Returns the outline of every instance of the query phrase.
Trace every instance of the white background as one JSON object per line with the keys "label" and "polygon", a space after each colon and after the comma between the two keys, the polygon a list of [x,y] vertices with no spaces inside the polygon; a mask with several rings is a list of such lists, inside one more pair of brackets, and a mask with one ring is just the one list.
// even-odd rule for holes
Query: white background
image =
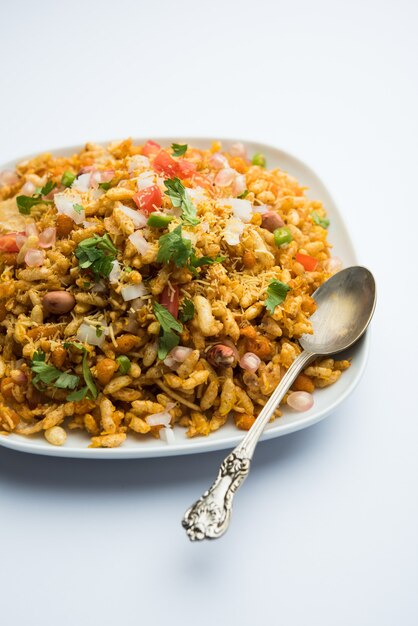
{"label": "white background", "polygon": [[417,393],[416,339],[417,317],[417,57],[417,5],[415,1],[215,1],[22,2],[1,0],[0,162],[50,147],[131,135],[206,135],[251,138],[287,149],[308,162],[324,180],[338,201],[362,262],[375,271],[379,292],[369,364],[360,386],[334,415],[310,429],[260,445],[251,476],[238,496],[231,530],[221,541],[190,545],[179,523],[183,512],[211,481],[224,453],[140,461],[87,461],[32,457],[0,448],[0,620],[7,626],[107,625],[220,624],[308,626],[415,626],[418,620]]}

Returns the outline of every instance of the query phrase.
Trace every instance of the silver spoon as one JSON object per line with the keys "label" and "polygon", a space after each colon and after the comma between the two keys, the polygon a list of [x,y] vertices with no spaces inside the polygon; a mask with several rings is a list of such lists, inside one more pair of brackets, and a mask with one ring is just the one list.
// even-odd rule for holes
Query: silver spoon
{"label": "silver spoon", "polygon": [[226,457],[213,484],[185,514],[182,524],[191,540],[215,539],[221,536],[228,528],[232,510],[233,497],[238,488],[249,474],[251,460],[259,439],[277,406],[299,373],[316,357],[334,354],[350,347],[363,335],[372,317],[376,301],[375,281],[370,271],[363,267],[356,266],[340,271],[324,283],[314,292],[313,296],[317,304],[317,309],[311,318],[314,331],[313,335],[303,335],[299,341],[303,350],[287,371],[241,443]]}

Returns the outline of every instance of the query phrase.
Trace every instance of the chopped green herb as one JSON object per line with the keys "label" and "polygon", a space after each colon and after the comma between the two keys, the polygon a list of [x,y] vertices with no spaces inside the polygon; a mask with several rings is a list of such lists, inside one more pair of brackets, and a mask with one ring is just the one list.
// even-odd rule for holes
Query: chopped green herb
{"label": "chopped green herb", "polygon": [[62,176],[61,181],[61,185],[65,187],[71,187],[76,177],[76,175],[69,171],[65,171]]}
{"label": "chopped green herb", "polygon": [[[88,352],[84,345],[78,342],[67,342],[63,344],[65,348],[73,347],[83,352],[82,368],[83,376],[87,389],[83,397],[89,392],[91,398],[96,399],[98,395],[98,391],[94,382],[87,360],[88,356]],[[71,399],[74,400],[74,398]]]}
{"label": "chopped green herb", "polygon": [[287,227],[283,227],[276,229],[274,232],[274,238],[275,244],[278,248],[279,247],[284,244],[287,243],[291,242],[293,238],[289,228]]}
{"label": "chopped green herb", "polygon": [[318,213],[316,211],[312,211],[311,216],[315,224],[316,224],[322,227],[322,228],[327,229],[330,223],[330,221],[328,218],[324,218],[320,217]]}
{"label": "chopped green herb", "polygon": [[119,365],[118,372],[123,375],[127,374],[130,369],[131,365],[131,361],[130,360],[127,356],[123,355],[122,355],[118,357],[117,357],[116,361]]}
{"label": "chopped green herb", "polygon": [[39,204],[52,204],[52,201],[43,199],[45,198],[42,197],[47,195],[56,187],[56,183],[52,181],[48,181],[42,188],[36,190],[36,192],[31,196],[22,195],[16,197],[16,201],[19,212],[24,215],[29,215],[32,207]]}
{"label": "chopped green herb", "polygon": [[178,267],[182,267],[186,265],[192,253],[192,246],[191,241],[182,237],[182,227],[180,225],[172,231],[160,237],[159,242],[159,247],[157,255],[157,261],[161,263],[163,262],[167,263],[171,261]]}
{"label": "chopped green herb", "polygon": [[84,209],[82,205],[78,204],[73,204],[73,207],[75,211],[79,214],[81,214],[82,213]]}
{"label": "chopped green herb", "polygon": [[110,189],[111,187],[111,181],[107,181],[109,182],[105,182],[99,183],[98,187],[106,191]]}
{"label": "chopped green herb", "polygon": [[171,349],[178,345],[180,340],[179,336],[173,331],[181,332],[183,328],[182,324],[174,318],[168,310],[162,305],[155,302],[153,306],[155,317],[160,324],[161,330],[158,346],[158,357],[160,360],[164,360]]}
{"label": "chopped green herb", "polygon": [[276,306],[277,306],[284,302],[287,292],[291,289],[288,285],[278,280],[274,279],[269,283],[267,290],[268,296],[265,302],[265,305],[268,311],[272,314],[274,313]]}
{"label": "chopped green herb", "polygon": [[227,257],[222,256],[218,256],[214,258],[206,256],[198,257],[196,257],[194,253],[192,253],[190,261],[190,265],[195,268],[202,267],[200,266],[206,265],[210,265],[223,262],[226,258]]}
{"label": "chopped green herb", "polygon": [[174,207],[180,207],[182,211],[181,218],[183,222],[194,226],[200,223],[200,221],[196,216],[197,212],[196,208],[182,183],[179,178],[166,179],[164,182],[166,189],[165,193],[171,200]]}
{"label": "chopped green herb", "polygon": [[127,273],[129,273],[133,271],[131,267],[127,266],[122,269]]}
{"label": "chopped green herb", "polygon": [[248,195],[249,191],[247,188],[242,194],[237,197],[240,199],[244,199]]}
{"label": "chopped green herb", "polygon": [[101,325],[97,325],[95,331],[96,335],[98,338],[102,336],[104,331],[103,327]]}
{"label": "chopped green herb", "polygon": [[147,225],[151,227],[159,228],[163,228],[167,227],[169,223],[173,220],[173,216],[166,215],[162,215],[154,212],[152,213],[151,213],[147,221]]}
{"label": "chopped green herb", "polygon": [[187,152],[188,146],[187,144],[182,144],[172,143],[171,147],[173,151],[173,156],[179,157],[184,155]]}
{"label": "chopped green herb", "polygon": [[80,389],[76,391],[73,392],[66,397],[67,401],[80,401],[85,398],[88,392],[88,388],[89,387],[85,386]]}
{"label": "chopped green herb", "polygon": [[195,313],[195,309],[194,305],[192,301],[186,298],[183,302],[183,306],[179,313],[179,318],[183,324],[193,319]]}
{"label": "chopped green herb", "polygon": [[49,385],[53,385],[58,388],[67,389],[75,389],[79,382],[79,377],[76,375],[66,373],[61,371],[52,365],[48,365],[45,361],[46,356],[44,352],[38,351],[33,354],[30,368],[36,375],[32,380],[32,384],[38,389],[42,389],[39,384]]}
{"label": "chopped green herb", "polygon": [[75,251],[75,255],[79,262],[79,267],[84,270],[92,271],[96,280],[102,277],[108,277],[112,269],[113,262],[116,258],[117,250],[110,239],[108,233],[101,237],[96,235],[94,237],[86,239],[80,242]]}
{"label": "chopped green herb", "polygon": [[263,154],[259,153],[257,153],[252,157],[252,161],[251,161],[253,165],[256,165],[264,168],[266,165],[266,160]]}

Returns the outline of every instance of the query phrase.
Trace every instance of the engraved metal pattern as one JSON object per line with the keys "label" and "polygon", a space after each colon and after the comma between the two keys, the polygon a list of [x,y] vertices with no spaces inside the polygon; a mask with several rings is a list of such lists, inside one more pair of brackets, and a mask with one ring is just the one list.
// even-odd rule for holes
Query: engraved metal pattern
{"label": "engraved metal pattern", "polygon": [[182,524],[191,540],[215,539],[222,535],[227,529],[232,510],[232,500],[235,492],[245,479],[249,472],[251,459],[243,454],[235,451],[229,454],[222,463],[217,477],[213,484],[191,508],[185,514]]}

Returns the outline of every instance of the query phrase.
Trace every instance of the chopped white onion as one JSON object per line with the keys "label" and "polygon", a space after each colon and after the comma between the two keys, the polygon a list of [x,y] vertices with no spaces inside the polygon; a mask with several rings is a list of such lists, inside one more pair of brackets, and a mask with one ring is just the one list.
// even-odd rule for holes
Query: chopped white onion
{"label": "chopped white onion", "polygon": [[104,280],[99,280],[97,283],[96,281],[91,290],[91,291],[95,293],[102,294],[106,293],[108,288]]}
{"label": "chopped white onion", "polygon": [[56,227],[49,227],[40,233],[39,238],[39,244],[41,248],[47,248],[55,246],[56,236]]}
{"label": "chopped white onion", "polygon": [[114,284],[118,282],[121,275],[122,271],[120,264],[116,259],[112,263],[112,268],[109,274],[109,283]]}
{"label": "chopped white onion", "polygon": [[27,236],[37,236],[38,234],[38,230],[35,222],[33,220],[32,222],[28,222],[25,227],[25,232]]}
{"label": "chopped white onion", "polygon": [[115,173],[114,170],[102,170],[100,171],[96,171],[92,172],[89,184],[91,188],[97,188],[99,184],[109,182],[113,179]]}
{"label": "chopped white onion", "polygon": [[261,359],[254,353],[250,352],[246,352],[242,357],[239,362],[240,367],[245,370],[253,373],[257,371],[261,363]]}
{"label": "chopped white onion", "polygon": [[81,192],[87,192],[89,189],[92,176],[92,173],[84,173],[86,174],[82,174],[75,179],[72,185],[72,188]]}
{"label": "chopped white onion", "polygon": [[220,169],[229,167],[229,162],[225,156],[218,152],[216,152],[210,157],[209,162],[210,166],[216,169]]}
{"label": "chopped white onion", "polygon": [[146,287],[141,283],[135,285],[127,285],[121,289],[121,294],[124,300],[125,301],[129,301],[134,300],[149,293]]}
{"label": "chopped white onion", "polygon": [[263,214],[270,210],[271,207],[268,205],[263,204],[261,205],[253,205],[253,213],[256,213]]}
{"label": "chopped white onion", "polygon": [[147,222],[147,217],[142,212],[120,204],[117,208],[122,211],[125,215],[131,219],[133,223],[135,228],[142,228],[146,226]]}
{"label": "chopped white onion", "polygon": [[238,245],[240,241],[240,237],[244,230],[245,226],[243,222],[239,219],[235,217],[231,217],[227,222],[224,230],[223,231],[223,237],[229,245]]}
{"label": "chopped white onion", "polygon": [[43,265],[45,258],[45,251],[31,248],[27,250],[24,258],[25,262],[28,267],[38,267]]}
{"label": "chopped white onion", "polygon": [[[109,332],[106,326],[102,323],[98,324],[97,327],[83,322],[78,329],[76,337],[82,343],[87,343],[87,344],[101,347],[105,341],[105,337]],[[99,335],[98,337],[97,328],[101,328],[100,329]]]}
{"label": "chopped white onion", "polygon": [[85,228],[89,228],[97,226],[97,223],[92,221],[88,221],[86,220],[84,221],[83,222],[83,227]]}
{"label": "chopped white onion", "polygon": [[13,185],[19,181],[19,177],[17,173],[13,170],[5,170],[0,172],[0,189],[1,187]]}
{"label": "chopped white onion", "polygon": [[228,167],[220,170],[217,174],[214,181],[218,187],[226,187],[232,184],[237,174],[236,170]]}
{"label": "chopped white onion", "polygon": [[163,426],[168,427],[170,424],[172,418],[171,417],[167,410],[162,412],[149,415],[144,420],[151,426]]}
{"label": "chopped white onion", "polygon": [[332,274],[334,274],[338,272],[342,269],[343,264],[340,258],[336,257],[330,257],[330,259],[326,262],[325,267],[326,267],[326,271]]}
{"label": "chopped white onion", "polygon": [[194,351],[192,349],[184,346],[177,346],[171,350],[164,361],[164,364],[171,368],[176,364],[184,363],[185,359]]}
{"label": "chopped white onion", "polygon": [[36,188],[34,183],[30,181],[27,181],[22,187],[20,191],[20,194],[30,196],[34,194]]}
{"label": "chopped white onion", "polygon": [[145,238],[141,231],[138,230],[129,236],[129,239],[134,246],[140,254],[144,256],[148,252],[150,248],[150,244]]}
{"label": "chopped white onion", "polygon": [[64,192],[55,194],[54,198],[54,202],[58,213],[67,215],[77,224],[81,224],[85,219],[85,213],[84,209],[79,212],[73,206],[77,204],[80,205],[81,197],[77,194],[69,194]]}
{"label": "chopped white onion", "polygon": [[135,171],[136,170],[149,167],[150,163],[149,158],[143,155],[134,155],[133,157],[129,158],[128,163],[128,171],[131,173]]}
{"label": "chopped white onion", "polygon": [[165,427],[161,429],[160,428],[159,433],[160,439],[164,441],[168,444],[174,444],[176,441],[173,429],[169,427]]}
{"label": "chopped white onion", "polygon": [[304,391],[298,391],[290,393],[287,399],[287,404],[292,408],[297,411],[303,412],[308,410],[312,407],[314,403],[314,399],[312,394]]}
{"label": "chopped white onion", "polygon": [[244,159],[248,158],[247,157],[247,151],[243,143],[239,142],[235,142],[237,143],[232,144],[229,150],[229,153],[234,157],[240,157]]}
{"label": "chopped white onion", "polygon": [[18,233],[16,236],[16,244],[20,250],[26,242],[28,238],[27,237],[27,236],[21,233]]}
{"label": "chopped white onion", "polygon": [[138,190],[140,190],[151,186],[155,184],[155,173],[151,170],[146,170],[148,171],[143,172],[138,176],[137,181],[137,186]]}
{"label": "chopped white onion", "polygon": [[207,195],[206,191],[202,188],[201,187],[198,187],[194,188],[186,188],[187,193],[195,204],[203,201],[207,199]]}
{"label": "chopped white onion", "polygon": [[200,227],[202,231],[206,233],[209,232],[210,228],[210,226],[209,222],[205,221],[204,221],[200,223]]}
{"label": "chopped white onion", "polygon": [[250,201],[243,199],[232,198],[228,200],[233,210],[233,216],[241,220],[245,223],[250,222],[252,217],[252,205]]}
{"label": "chopped white onion", "polygon": [[244,193],[244,192],[247,188],[246,178],[244,174],[240,174],[235,177],[232,188],[232,192],[235,196],[239,196]]}

